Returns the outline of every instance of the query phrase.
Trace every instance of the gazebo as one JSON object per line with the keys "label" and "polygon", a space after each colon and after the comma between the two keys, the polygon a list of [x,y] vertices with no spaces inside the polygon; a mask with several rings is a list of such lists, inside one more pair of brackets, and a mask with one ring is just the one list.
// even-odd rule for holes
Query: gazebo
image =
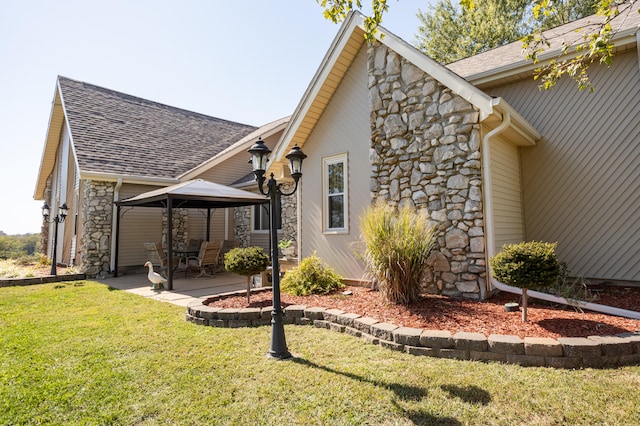
{"label": "gazebo", "polygon": [[[115,268],[115,273],[117,277],[120,218],[120,209],[127,206],[134,207],[154,207],[167,209],[167,245],[170,249],[173,245],[172,230],[172,208],[186,208],[207,209],[207,239],[209,235],[209,222],[211,209],[235,207],[269,203],[269,199],[262,195],[200,179],[188,181],[148,192],[116,202],[117,210]],[[168,290],[173,290],[173,268],[167,268],[167,284]],[[173,250],[169,249],[167,255],[169,265],[173,265]]]}

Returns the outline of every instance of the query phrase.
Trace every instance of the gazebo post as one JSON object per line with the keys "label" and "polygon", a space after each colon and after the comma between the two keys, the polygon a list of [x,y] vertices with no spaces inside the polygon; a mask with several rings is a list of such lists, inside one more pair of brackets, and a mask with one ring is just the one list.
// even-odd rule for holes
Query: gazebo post
{"label": "gazebo post", "polygon": [[167,290],[173,290],[173,250],[172,227],[172,200],[171,196],[167,196],[167,259],[168,263],[167,268]]}
{"label": "gazebo post", "polygon": [[206,241],[209,242],[210,240],[210,227],[211,213],[211,209],[209,206],[207,209],[207,217],[206,236]]}
{"label": "gazebo post", "polygon": [[114,277],[118,277],[118,266],[119,248],[120,226],[120,218],[121,208],[119,204],[116,204],[116,219],[115,242],[115,254],[114,269],[113,274],[114,272]]}

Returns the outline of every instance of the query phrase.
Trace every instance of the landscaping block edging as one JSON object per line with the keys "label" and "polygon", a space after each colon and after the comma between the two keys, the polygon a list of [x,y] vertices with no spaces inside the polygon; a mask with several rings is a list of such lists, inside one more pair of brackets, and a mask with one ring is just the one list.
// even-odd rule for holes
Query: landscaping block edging
{"label": "landscaping block edging", "polygon": [[[612,336],[591,336],[584,338],[548,338],[526,337],[522,340],[519,336],[493,334],[487,337],[480,333],[460,332],[453,334],[445,330],[429,330],[399,326],[335,309],[291,305],[283,309],[284,324],[308,325],[348,334],[390,349],[416,355],[463,360],[494,361],[525,366],[540,366],[564,369],[601,368],[640,364],[640,331],[625,333]],[[270,325],[272,308],[220,308],[207,305],[224,297],[246,295],[245,291],[221,294],[207,299],[192,301],[186,308],[186,320],[198,325],[233,328]]]}
{"label": "landscaping block edging", "polygon": [[65,281],[71,281],[82,280],[86,279],[86,274],[65,274],[63,275],[50,275],[38,277],[20,278],[10,278],[0,279],[0,287],[23,286],[41,284]]}

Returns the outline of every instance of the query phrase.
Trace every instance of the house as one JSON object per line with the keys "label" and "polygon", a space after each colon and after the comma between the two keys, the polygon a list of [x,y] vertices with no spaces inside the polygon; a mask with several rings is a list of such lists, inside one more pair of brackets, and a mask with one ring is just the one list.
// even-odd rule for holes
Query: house
{"label": "house", "polygon": [[[573,275],[602,280],[639,280],[640,197],[635,193],[640,181],[640,95],[640,76],[637,44],[640,19],[636,3],[631,12],[614,19],[616,56],[610,69],[594,64],[591,71],[596,93],[579,92],[571,81],[562,81],[554,91],[541,92],[531,72],[535,66],[524,60],[519,41],[446,66],[440,65],[382,27],[374,44],[368,45],[363,38],[363,16],[356,11],[345,20],[279,141],[269,165],[273,171],[283,168],[285,154],[297,143],[307,155],[299,195],[299,248],[302,258],[314,252],[348,280],[363,280],[364,266],[353,253],[353,243],[359,240],[358,216],[378,198],[394,205],[409,203],[426,212],[438,230],[438,245],[430,260],[434,272],[433,281],[444,293],[482,300],[493,290],[487,276],[488,259],[505,244],[529,240],[558,241],[558,254]],[[575,29],[593,17],[549,31],[553,51],[561,38],[572,37]]]}
{"label": "house", "polygon": [[[61,263],[77,265],[87,276],[108,275],[114,272],[115,252],[119,252],[118,269],[139,268],[146,262],[145,242],[166,241],[165,209],[126,208],[121,211],[119,250],[115,248],[116,211],[115,202],[155,189],[195,179],[201,179],[229,186],[250,173],[247,150],[260,136],[271,147],[278,140],[287,122],[286,118],[258,127],[215,118],[146,100],[65,77],[57,77],[51,115],[34,195],[35,200],[44,200],[54,212],[65,202],[69,208],[68,217],[59,227],[57,260]],[[262,229],[254,231],[250,224],[257,209],[244,208],[236,215],[234,209],[217,209],[209,218],[212,239],[240,239],[244,245],[269,245]],[[195,209],[176,209],[173,216],[175,235],[173,239],[178,246],[185,245],[191,239],[204,239],[207,226],[207,212]],[[43,222],[42,239],[44,251],[51,255],[54,224]],[[236,235],[236,222],[244,225],[243,234]]]}

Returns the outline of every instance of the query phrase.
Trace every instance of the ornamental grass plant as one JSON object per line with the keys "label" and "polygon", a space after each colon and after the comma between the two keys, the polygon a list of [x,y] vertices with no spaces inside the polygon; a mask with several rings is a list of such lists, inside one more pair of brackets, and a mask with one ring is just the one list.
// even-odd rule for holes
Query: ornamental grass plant
{"label": "ornamental grass plant", "polygon": [[427,261],[429,255],[435,244],[436,230],[434,226],[430,225],[429,219],[411,206],[404,206],[398,209],[380,202],[367,209],[360,218],[361,242],[362,247],[358,255],[364,261],[371,279],[375,280],[385,300],[391,303],[407,305],[417,300],[421,291],[421,285],[424,280],[429,269]]}

